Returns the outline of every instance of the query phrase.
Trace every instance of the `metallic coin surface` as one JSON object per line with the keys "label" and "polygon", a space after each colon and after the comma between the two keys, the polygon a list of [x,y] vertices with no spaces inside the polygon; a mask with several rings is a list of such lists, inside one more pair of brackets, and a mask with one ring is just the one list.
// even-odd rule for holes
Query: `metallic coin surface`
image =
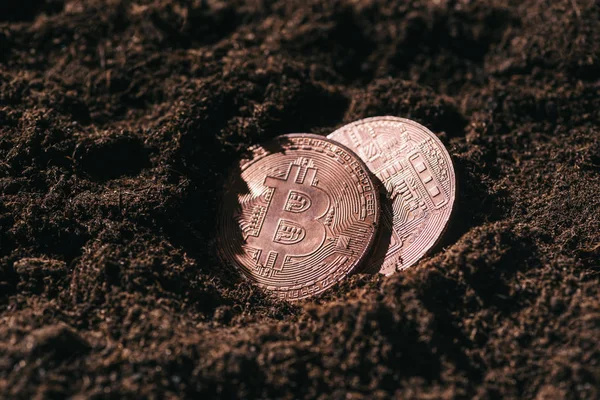
{"label": "metallic coin surface", "polygon": [[384,186],[387,196],[382,199],[382,212],[381,231],[373,252],[365,269],[387,275],[407,268],[414,264],[421,258],[437,243],[447,226],[455,200],[456,180],[451,158],[444,146],[433,133],[423,126],[411,120],[388,116],[363,119],[344,126],[327,136],[347,146],[359,155]]}
{"label": "metallic coin surface", "polygon": [[245,277],[280,298],[288,300],[297,300],[321,293],[348,275],[362,261],[374,241],[380,214],[379,194],[365,164],[351,151],[344,146],[322,136],[307,134],[281,135],[268,143],[251,149],[249,157],[240,160],[230,175],[225,190],[219,222],[217,242],[221,258],[238,268]]}

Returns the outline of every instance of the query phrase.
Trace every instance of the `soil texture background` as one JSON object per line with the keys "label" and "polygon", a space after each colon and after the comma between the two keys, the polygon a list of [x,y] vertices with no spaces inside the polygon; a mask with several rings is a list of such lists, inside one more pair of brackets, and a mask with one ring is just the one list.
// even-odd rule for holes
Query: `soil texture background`
{"label": "soil texture background", "polygon": [[[220,0],[20,0],[0,3],[0,398],[341,398],[599,398],[600,392],[600,6],[593,0],[532,1]],[[357,118],[391,115],[417,120],[435,132],[450,150],[459,180],[457,211],[442,245],[410,270],[388,277],[358,274],[320,298],[293,304],[275,302],[231,272],[215,258],[215,216],[227,170],[247,147],[284,133],[309,132],[325,135]]]}

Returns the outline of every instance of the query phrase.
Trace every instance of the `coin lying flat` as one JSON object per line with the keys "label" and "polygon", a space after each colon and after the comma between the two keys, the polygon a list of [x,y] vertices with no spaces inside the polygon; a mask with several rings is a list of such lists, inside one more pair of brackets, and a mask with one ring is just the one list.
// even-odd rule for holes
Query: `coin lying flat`
{"label": "coin lying flat", "polygon": [[423,126],[413,121],[395,117],[377,117],[360,120],[342,127],[327,137],[345,145],[357,153],[381,182],[387,194],[386,201],[382,201],[382,219],[380,236],[369,260],[366,269],[388,275],[413,265],[435,245],[447,227],[455,200],[456,180],[451,158],[442,143],[433,133]]}
{"label": "coin lying flat", "polygon": [[238,268],[245,277],[282,299],[295,300],[319,294],[347,276],[363,259],[373,243],[380,214],[379,194],[365,164],[350,149],[322,136],[307,134],[292,134],[281,136],[266,144],[252,149],[248,158],[242,159],[230,175],[225,190],[219,222],[217,243],[221,257]]}

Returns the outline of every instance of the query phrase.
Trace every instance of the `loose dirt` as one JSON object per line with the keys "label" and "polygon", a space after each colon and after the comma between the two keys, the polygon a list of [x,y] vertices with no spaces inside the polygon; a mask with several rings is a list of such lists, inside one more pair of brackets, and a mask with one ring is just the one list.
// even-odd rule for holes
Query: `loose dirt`
{"label": "loose dirt", "polygon": [[[78,395],[93,398],[189,397],[376,398],[598,398],[600,394],[600,8],[595,1],[379,1],[251,0],[219,1],[20,0],[0,4],[0,398],[59,398]],[[442,245],[411,269],[388,278],[358,274],[323,297],[295,304],[275,303],[231,272],[215,258],[215,216],[228,167],[248,146],[287,132],[327,133],[358,118],[391,114],[419,121],[440,136],[453,158],[459,181],[458,209]]]}

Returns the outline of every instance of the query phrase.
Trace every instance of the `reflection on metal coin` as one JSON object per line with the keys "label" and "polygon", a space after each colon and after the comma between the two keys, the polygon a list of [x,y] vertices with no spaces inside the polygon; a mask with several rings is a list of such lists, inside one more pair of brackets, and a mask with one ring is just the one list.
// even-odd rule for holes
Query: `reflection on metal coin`
{"label": "reflection on metal coin", "polygon": [[252,148],[248,158],[241,159],[227,181],[219,223],[217,240],[221,257],[238,268],[245,277],[283,299],[296,300],[319,294],[347,276],[363,259],[373,243],[380,214],[379,194],[365,164],[349,149],[322,136],[307,134],[282,135],[267,144]]}
{"label": "reflection on metal coin", "polygon": [[382,199],[382,215],[381,232],[366,268],[371,271],[388,275],[413,265],[433,247],[446,229],[454,205],[456,188],[456,179],[451,159],[446,149],[437,137],[425,127],[413,121],[395,117],[376,117],[360,120],[342,127],[329,135],[328,137],[345,145],[357,153],[381,182],[387,193],[387,199]]}

